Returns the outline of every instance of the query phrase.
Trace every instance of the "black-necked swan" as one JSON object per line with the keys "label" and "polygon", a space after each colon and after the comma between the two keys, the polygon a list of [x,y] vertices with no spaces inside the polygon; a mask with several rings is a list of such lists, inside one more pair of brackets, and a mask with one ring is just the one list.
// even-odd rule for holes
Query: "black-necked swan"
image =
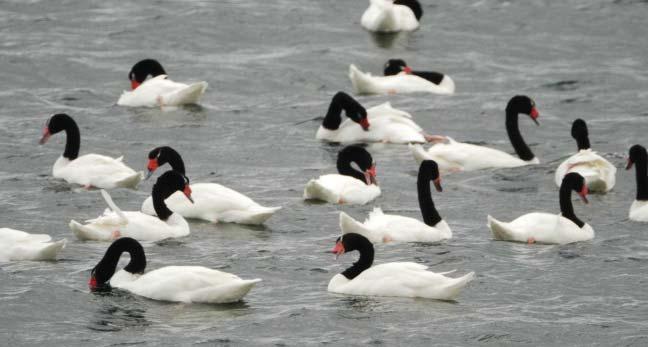
{"label": "black-necked swan", "polygon": [[368,72],[362,72],[352,63],[349,68],[349,76],[356,94],[388,94],[422,92],[427,92],[435,94],[446,95],[454,94],[455,90],[455,82],[448,76],[435,72],[413,71],[402,59],[392,59],[385,63],[384,76],[375,76]]}
{"label": "black-necked swan", "polygon": [[[321,176],[316,179],[311,179],[306,185],[303,195],[304,199],[314,199],[339,204],[364,204],[373,200],[381,194],[381,191],[377,184],[376,177],[376,169],[375,164],[370,154],[362,147],[355,145],[344,147],[338,154],[337,163],[337,167],[339,174],[329,174]],[[351,166],[351,162],[355,162],[361,171],[357,170]]]}
{"label": "black-necked swan", "polygon": [[[170,80],[161,64],[157,60],[151,59],[145,59],[135,64],[132,68],[128,75],[131,85],[132,91],[124,91],[116,104],[123,106],[140,107],[169,106],[178,106],[188,104],[197,104],[208,86],[207,82],[202,81],[188,85]],[[148,75],[153,78],[147,79]]]}
{"label": "black-necked swan", "polygon": [[423,219],[423,223],[417,219],[398,215],[384,214],[380,208],[374,208],[364,223],[358,222],[344,212],[340,212],[340,227],[343,234],[352,233],[358,233],[368,238],[372,243],[389,242],[438,242],[452,237],[452,232],[449,226],[441,217],[435,207],[431,196],[430,181],[436,188],[441,193],[441,179],[436,161],[426,160],[421,163],[418,174],[417,185],[419,205]]}
{"label": "black-necked swan", "polygon": [[626,168],[628,171],[634,164],[636,168],[636,181],[637,189],[636,198],[632,204],[629,211],[629,216],[630,220],[642,222],[648,222],[648,178],[647,174],[648,156],[645,148],[640,145],[635,145],[630,148],[628,162]]}
{"label": "black-necked swan", "polygon": [[59,252],[65,247],[66,243],[65,238],[59,241],[53,242],[51,236],[44,234],[32,234],[22,231],[9,228],[0,228],[0,262],[11,261],[31,260],[35,261],[46,260],[54,260]]}
{"label": "black-necked swan", "polygon": [[539,115],[534,101],[527,96],[518,95],[510,99],[506,107],[506,130],[511,143],[518,157],[513,156],[502,151],[482,146],[458,142],[448,136],[446,142],[438,142],[426,151],[421,145],[408,145],[415,159],[419,163],[424,160],[436,160],[442,172],[453,171],[469,171],[490,168],[508,168],[540,163],[538,159],[524,141],[518,127],[518,114],[528,115],[539,126],[537,119]]}
{"label": "black-necked swan", "polygon": [[117,187],[135,188],[142,179],[142,173],[135,171],[123,163],[123,157],[115,158],[92,153],[79,156],[80,142],[80,131],[74,119],[66,114],[54,114],[47,122],[43,130],[43,135],[39,142],[42,146],[51,136],[62,131],[66,132],[66,145],[63,155],[57,159],[53,167],[53,176],[74,184],[78,184],[88,188],[111,189]]}
{"label": "black-necked swan", "polygon": [[[239,301],[262,279],[244,280],[233,274],[228,273],[200,266],[167,266],[145,273],[146,259],[144,251],[140,243],[133,238],[123,237],[112,243],[99,263],[92,270],[88,285],[92,291],[106,290],[112,287],[119,288],[147,298],[164,301],[188,303],[229,303]],[[116,267],[123,252],[129,253],[131,259],[124,269],[116,272]]]}
{"label": "black-necked swan", "polygon": [[607,160],[599,155],[591,149],[588,134],[588,129],[584,120],[580,119],[576,119],[572,124],[571,135],[577,142],[578,152],[565,160],[558,167],[555,173],[555,181],[556,185],[560,186],[562,179],[566,173],[572,172],[576,172],[585,178],[590,192],[599,192],[604,193],[609,191],[615,186],[615,176],[617,169]]}
{"label": "black-necked swan", "polygon": [[[332,99],[325,117],[316,134],[316,139],[339,143],[358,142],[409,143],[424,143],[430,141],[435,141],[443,139],[443,137],[425,134],[422,128],[412,121],[412,117],[409,113],[393,108],[389,102],[372,107],[367,110],[351,96],[343,92],[338,92]],[[342,111],[344,111],[348,119],[342,121]]]}
{"label": "black-necked swan", "polygon": [[488,215],[488,226],[494,238],[498,240],[533,243],[558,244],[564,244],[594,239],[594,231],[590,225],[580,220],[574,213],[571,198],[571,190],[576,191],[584,202],[587,203],[588,188],[583,177],[577,173],[572,172],[564,176],[559,194],[561,214],[555,214],[536,212],[529,213],[519,217],[511,222],[502,222]]}
{"label": "black-necked swan", "polygon": [[367,30],[373,32],[388,32],[411,31],[416,30],[419,26],[419,21],[422,16],[423,12],[421,5],[417,0],[370,0],[370,6],[363,14],[361,18],[361,25]]}
{"label": "black-necked swan", "polygon": [[[180,192],[176,192],[167,198],[165,202],[171,210],[186,218],[201,219],[216,223],[221,222],[257,225],[262,224],[282,207],[263,207],[248,197],[236,191],[216,183],[191,183],[193,203],[189,202]],[[183,160],[177,151],[167,145],[153,149],[148,155],[148,178],[158,167],[168,163],[173,170],[186,175]],[[143,203],[141,209],[146,214],[155,215],[152,198],[148,197]]]}
{"label": "black-necked swan", "polygon": [[356,251],[360,253],[359,260],[343,272],[334,276],[328,284],[328,292],[356,295],[382,296],[415,297],[443,300],[454,300],[460,292],[474,277],[474,271],[457,278],[452,278],[445,275],[454,271],[435,273],[427,270],[427,266],[411,262],[393,262],[372,266],[374,258],[374,248],[372,243],[364,236],[355,233],[345,234],[338,238],[332,252],[338,256],[347,252]]}
{"label": "black-necked swan", "polygon": [[81,240],[88,240],[109,241],[124,236],[132,237],[142,241],[157,241],[169,238],[175,238],[189,235],[190,231],[188,223],[180,214],[172,212],[165,203],[165,199],[177,191],[182,191],[187,199],[191,200],[191,191],[188,179],[180,173],[170,170],[160,176],[154,185],[152,191],[153,200],[156,216],[152,216],[138,211],[121,211],[112,200],[110,196],[104,189],[101,192],[109,208],[100,216],[94,219],[87,220],[84,225],[72,219],[69,224],[70,230]]}

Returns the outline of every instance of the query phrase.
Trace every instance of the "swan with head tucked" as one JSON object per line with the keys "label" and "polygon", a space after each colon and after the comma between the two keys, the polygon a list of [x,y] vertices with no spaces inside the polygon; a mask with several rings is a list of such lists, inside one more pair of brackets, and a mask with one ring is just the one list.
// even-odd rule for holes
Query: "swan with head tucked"
{"label": "swan with head tucked", "polygon": [[[188,85],[170,80],[161,64],[157,60],[151,59],[145,59],[135,64],[132,68],[128,75],[131,85],[132,91],[124,91],[116,104],[123,106],[138,107],[173,106],[178,106],[188,104],[197,104],[208,86],[207,82],[199,82]],[[153,77],[147,80],[148,75]]]}
{"label": "swan with head tucked", "polygon": [[422,16],[423,12],[421,5],[417,0],[370,0],[370,6],[363,14],[361,18],[361,25],[367,30],[373,32],[388,32],[411,31],[416,30],[419,26],[419,21]]}
{"label": "swan with head tucked", "polygon": [[[423,143],[437,140],[442,137],[429,135],[423,132],[422,128],[412,121],[412,117],[409,113],[393,108],[389,102],[372,107],[367,110],[353,98],[344,92],[338,92],[332,99],[325,117],[316,134],[316,139],[339,143],[356,142],[412,143]],[[344,111],[348,119],[342,121],[342,111]]]}
{"label": "swan with head tucked", "polygon": [[350,64],[349,74],[354,90],[356,94],[389,94],[402,93],[427,92],[435,94],[448,95],[454,94],[455,90],[455,82],[448,76],[437,72],[417,71],[413,71],[402,59],[391,59],[385,65],[384,76],[374,76],[370,73],[361,72],[354,64]]}
{"label": "swan with head tucked", "polygon": [[110,241],[123,236],[132,237],[142,241],[157,241],[169,238],[183,237],[190,234],[189,225],[183,217],[177,213],[172,212],[165,203],[165,199],[177,191],[182,191],[187,199],[191,199],[191,191],[188,179],[184,176],[174,171],[168,171],[159,177],[152,190],[153,201],[156,217],[137,211],[121,211],[115,204],[108,193],[103,190],[101,192],[109,208],[98,218],[87,220],[84,225],[72,219],[69,224],[70,230],[81,240],[87,240]]}
{"label": "swan with head tucked", "polygon": [[[216,183],[192,183],[190,187],[192,192],[193,204],[180,192],[175,192],[164,201],[171,210],[186,218],[201,219],[215,223],[220,222],[257,225],[262,224],[282,207],[263,207],[248,197],[236,191]],[[147,179],[159,166],[169,163],[173,170],[185,175],[184,163],[179,153],[172,148],[167,146],[154,148],[149,154],[148,171]],[[148,197],[143,203],[141,209],[146,214],[155,215],[152,197]]]}
{"label": "swan with head tucked", "polygon": [[[381,194],[381,191],[377,184],[375,164],[370,154],[363,148],[355,145],[344,147],[338,154],[337,163],[337,167],[339,174],[329,174],[321,176],[316,179],[311,179],[306,185],[303,195],[304,199],[322,200],[330,203],[343,204],[364,204],[373,200]],[[355,162],[362,172],[357,170],[351,166],[351,162]]]}
{"label": "swan with head tucked", "polygon": [[486,147],[456,141],[448,136],[445,143],[436,143],[426,151],[421,145],[408,145],[417,163],[426,160],[435,160],[442,171],[469,171],[490,168],[508,168],[540,163],[523,139],[518,126],[518,114],[527,114],[538,125],[537,119],[539,115],[533,100],[526,96],[514,96],[508,103],[506,107],[506,130],[511,143],[518,157],[513,156],[502,151]]}
{"label": "swan with head tucked", "polygon": [[637,190],[636,197],[629,210],[629,219],[634,221],[643,222],[648,222],[648,167],[648,155],[645,148],[640,145],[635,145],[630,148],[626,170],[631,169],[633,165],[635,165],[636,181]]}
{"label": "swan with head tucked", "polygon": [[559,194],[561,214],[555,214],[535,212],[524,215],[510,222],[502,222],[488,215],[488,226],[492,233],[494,238],[498,240],[533,243],[556,244],[564,244],[594,239],[594,232],[591,226],[578,219],[574,212],[571,199],[571,190],[576,191],[584,202],[587,203],[588,188],[584,178],[577,173],[573,172],[564,176]]}
{"label": "swan with head tucked", "polygon": [[418,174],[417,184],[419,204],[423,218],[423,222],[413,218],[398,215],[384,214],[380,208],[376,208],[369,214],[369,218],[363,223],[358,222],[344,212],[340,212],[340,227],[343,234],[354,233],[360,234],[368,238],[372,243],[387,242],[435,242],[452,238],[452,232],[449,226],[441,217],[435,207],[431,195],[430,182],[433,182],[437,191],[442,192],[441,179],[437,165],[434,161],[426,160],[421,163]]}
{"label": "swan with head tucked", "polygon": [[454,271],[435,273],[427,270],[427,266],[411,262],[393,262],[372,266],[374,258],[374,246],[366,237],[356,233],[345,234],[338,238],[332,252],[338,256],[347,252],[356,251],[360,253],[359,260],[343,272],[334,276],[328,284],[328,291],[336,293],[356,295],[410,297],[417,297],[442,300],[454,300],[460,292],[474,277],[473,272],[457,278],[452,278],[445,275]]}
{"label": "swan with head tucked", "polygon": [[[239,301],[247,294],[260,279],[244,280],[232,274],[200,266],[168,266],[153,270],[145,273],[146,259],[144,251],[140,243],[133,238],[125,237],[117,240],[112,243],[101,260],[92,270],[89,286],[92,291],[107,290],[113,287],[122,289],[141,296],[156,300],[187,303],[229,303]],[[124,269],[116,272],[116,268],[120,257],[123,252],[129,253],[130,261]]]}
{"label": "swan with head tucked", "polygon": [[597,192],[604,193],[609,191],[615,186],[615,176],[617,169],[608,161],[599,155],[590,148],[587,125],[582,119],[577,119],[572,123],[571,135],[576,140],[579,151],[561,163],[558,167],[555,173],[555,179],[556,185],[560,186],[563,178],[568,172],[576,172],[585,178],[590,192]]}
{"label": "swan with head tucked", "polygon": [[66,132],[66,145],[63,155],[57,159],[53,167],[53,176],[64,180],[69,183],[78,184],[88,188],[94,187],[105,189],[111,189],[117,187],[135,188],[142,178],[142,173],[135,171],[123,163],[123,157],[115,158],[92,153],[79,156],[80,142],[80,133],[77,125],[73,118],[66,114],[54,114],[47,122],[43,130],[43,135],[39,142],[42,146],[51,136],[62,131]]}
{"label": "swan with head tucked", "polygon": [[59,252],[65,247],[66,243],[65,238],[59,241],[53,242],[51,236],[44,234],[30,234],[23,231],[7,228],[0,228],[0,262],[9,261],[31,260],[35,261],[46,260],[54,260]]}

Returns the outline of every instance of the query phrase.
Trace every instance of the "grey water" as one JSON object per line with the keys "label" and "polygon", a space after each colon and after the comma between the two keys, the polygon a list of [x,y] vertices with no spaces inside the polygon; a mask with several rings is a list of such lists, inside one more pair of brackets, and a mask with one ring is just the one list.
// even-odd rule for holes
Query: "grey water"
{"label": "grey water", "polygon": [[[634,173],[623,170],[628,147],[636,143],[646,144],[648,80],[647,2],[624,0],[513,1],[489,0],[424,1],[421,29],[409,34],[372,36],[358,23],[369,2],[364,0],[94,1],[0,1],[0,196],[1,226],[68,239],[68,245],[56,262],[13,262],[0,264],[0,346],[71,346],[167,345],[172,346],[250,345],[300,346],[321,345],[451,346],[552,345],[644,346],[648,344],[648,235],[645,225],[629,221],[627,215],[635,193]],[[455,96],[420,94],[358,97],[368,107],[387,101],[408,112],[427,131],[512,152],[504,128],[504,106],[511,96],[524,93],[535,99],[540,115],[538,128],[528,118],[520,121],[521,130],[542,164],[519,168],[444,175],[444,191],[433,195],[438,210],[454,231],[454,239],[438,244],[377,245],[376,262],[413,261],[425,264],[433,271],[476,272],[477,277],[454,302],[402,298],[356,297],[327,293],[328,280],[356,260],[352,253],[335,260],[329,252],[339,232],[338,210],[362,220],[375,204],[388,212],[420,218],[415,187],[417,167],[406,146],[377,144],[368,147],[377,162],[383,196],[367,206],[337,206],[304,202],[300,195],[308,179],[335,171],[335,155],[341,147],[314,140],[318,122],[295,123],[323,115],[334,92],[352,90],[347,75],[350,62],[379,75],[387,58],[404,58],[414,69],[440,71],[452,76],[458,88]],[[85,191],[51,178],[51,166],[63,150],[65,135],[55,135],[44,147],[36,144],[48,115],[62,112],[75,116],[81,130],[81,152],[123,156],[130,167],[145,169],[147,152],[158,145],[171,145],[183,155],[191,181],[216,182],[242,192],[264,205],[284,207],[262,227],[192,222],[189,237],[145,245],[150,270],[167,265],[201,265],[262,280],[240,304],[224,305],[161,303],[119,291],[101,295],[88,292],[89,270],[99,261],[108,243],[77,241],[67,227],[69,220],[95,218],[106,207],[98,191]],[[591,196],[589,206],[575,201],[576,213],[596,230],[593,241],[560,246],[517,244],[493,241],[486,226],[487,213],[507,221],[530,211],[559,212],[557,187],[553,183],[554,168],[577,148],[570,134],[571,121],[580,117],[588,122],[592,147],[618,167],[616,188],[604,196]],[[206,80],[210,85],[200,106],[172,110],[123,108],[115,105],[121,91],[129,88],[127,73],[136,61],[156,57],[176,82]],[[113,189],[112,197],[123,210],[137,210],[154,183],[146,180],[137,190]]]}

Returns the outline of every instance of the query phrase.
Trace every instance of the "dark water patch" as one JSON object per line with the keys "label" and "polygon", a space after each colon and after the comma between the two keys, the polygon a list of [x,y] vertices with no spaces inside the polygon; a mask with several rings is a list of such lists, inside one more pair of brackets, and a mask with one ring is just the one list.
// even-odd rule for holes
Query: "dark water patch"
{"label": "dark water patch", "polygon": [[560,81],[546,84],[542,85],[543,88],[560,91],[569,91],[578,89],[582,84],[582,82],[577,80],[562,80],[564,81]]}

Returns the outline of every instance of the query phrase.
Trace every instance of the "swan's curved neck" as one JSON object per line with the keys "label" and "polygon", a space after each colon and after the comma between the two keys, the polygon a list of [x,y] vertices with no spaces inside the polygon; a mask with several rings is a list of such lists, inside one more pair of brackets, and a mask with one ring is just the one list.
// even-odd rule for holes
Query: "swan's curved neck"
{"label": "swan's curved neck", "polygon": [[341,114],[343,109],[346,113],[347,117],[359,117],[359,116],[364,108],[355,100],[347,94],[339,91],[332,99],[325,117],[322,124],[323,127],[330,130],[337,130],[342,122]]}
{"label": "swan's curved neck", "polygon": [[166,221],[173,213],[167,206],[164,200],[174,193],[174,192],[167,188],[163,187],[156,183],[153,187],[152,193],[152,197],[154,209],[159,219]]}
{"label": "swan's curved neck", "polygon": [[80,143],[80,132],[78,127],[75,122],[70,122],[65,125],[64,130],[66,134],[66,144],[65,149],[63,155],[66,159],[72,160],[76,159],[79,155]]}
{"label": "swan's curved neck", "polygon": [[435,207],[432,198],[430,186],[430,181],[426,177],[422,177],[419,175],[417,182],[419,204],[423,219],[424,223],[430,226],[434,226],[439,223],[442,219]]}
{"label": "swan's curved neck", "polygon": [[348,158],[344,158],[344,160],[340,160],[337,162],[337,166],[338,172],[342,175],[350,176],[360,180],[363,182],[366,182],[364,174],[351,166],[352,159]]}
{"label": "swan's curved neck", "polygon": [[646,157],[641,157],[643,158],[638,158],[634,164],[635,166],[637,190],[636,200],[644,201],[648,200],[648,189],[647,162]]}
{"label": "swan's curved neck", "polygon": [[560,189],[560,198],[559,196],[560,204],[560,209],[563,217],[567,218],[573,222],[581,228],[586,224],[582,221],[575,215],[571,199],[571,195],[572,187],[568,184],[563,184]]}
{"label": "swan's curved neck", "polygon": [[357,249],[360,254],[358,261],[356,262],[342,273],[347,279],[352,280],[365,270],[372,266],[374,255],[374,248],[372,244],[368,242]]}
{"label": "swan's curved neck", "polygon": [[523,160],[527,161],[532,160],[535,156],[525,142],[519,130],[518,123],[518,112],[514,110],[507,108],[506,113],[506,127],[509,138],[512,145],[518,156]]}
{"label": "swan's curved neck", "polygon": [[146,267],[146,258],[142,246],[135,240],[127,238],[123,238],[116,241],[109,247],[101,261],[98,263],[92,271],[92,275],[99,286],[109,281],[114,274],[119,260],[123,252],[128,252],[130,256],[130,261],[124,270],[132,274],[143,273]]}
{"label": "swan's curved neck", "polygon": [[580,135],[576,138],[578,149],[579,150],[584,150],[589,149],[591,148],[588,136],[586,135]]}
{"label": "swan's curved neck", "polygon": [[174,150],[168,150],[167,159],[168,164],[170,165],[173,170],[178,172],[183,175],[186,175],[185,168],[183,160],[179,154],[179,153]]}

